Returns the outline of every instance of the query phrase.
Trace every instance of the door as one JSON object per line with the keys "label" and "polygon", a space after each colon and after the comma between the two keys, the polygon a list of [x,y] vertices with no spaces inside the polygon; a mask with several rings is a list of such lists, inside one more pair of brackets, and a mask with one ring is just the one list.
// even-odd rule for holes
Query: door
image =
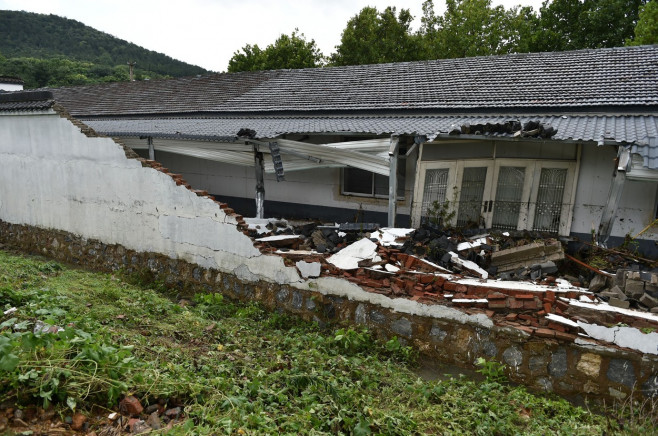
{"label": "door", "polygon": [[426,162],[421,163],[415,192],[422,192],[422,197],[414,204],[413,217],[414,227],[427,220],[461,227],[472,226],[502,230],[537,230],[565,235],[569,233],[576,162],[548,161],[538,161],[523,159],[486,160]]}

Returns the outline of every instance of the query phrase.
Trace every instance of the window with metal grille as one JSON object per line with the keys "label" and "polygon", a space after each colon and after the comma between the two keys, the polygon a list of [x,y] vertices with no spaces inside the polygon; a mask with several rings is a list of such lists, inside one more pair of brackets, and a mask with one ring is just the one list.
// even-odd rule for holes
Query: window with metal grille
{"label": "window with metal grille", "polygon": [[431,169],[426,171],[421,212],[421,217],[426,217],[428,211],[435,202],[441,204],[446,201],[449,171],[446,167],[445,169]]}
{"label": "window with metal grille", "polygon": [[562,201],[567,174],[567,169],[553,168],[542,168],[540,178],[533,224],[533,230],[552,232],[558,232],[562,210]]}
{"label": "window with metal grille", "polygon": [[492,228],[503,230],[516,230],[518,225],[520,211],[522,204],[522,199],[525,177],[525,167],[513,167],[505,166],[500,168],[498,177],[492,221]]}

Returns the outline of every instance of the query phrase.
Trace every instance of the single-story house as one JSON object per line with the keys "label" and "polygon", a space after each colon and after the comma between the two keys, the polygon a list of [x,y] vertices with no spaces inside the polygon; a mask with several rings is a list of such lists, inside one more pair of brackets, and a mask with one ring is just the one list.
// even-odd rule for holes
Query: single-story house
{"label": "single-story house", "polygon": [[505,230],[537,230],[618,246],[626,235],[639,236],[643,252],[657,254],[658,227],[651,227],[658,215],[658,45],[548,53],[535,53],[357,66],[219,74],[167,80],[113,83],[52,89],[55,101],[98,133],[108,135],[185,177],[196,188],[206,190],[244,215],[298,217],[417,226],[425,218],[435,215],[454,224]]}

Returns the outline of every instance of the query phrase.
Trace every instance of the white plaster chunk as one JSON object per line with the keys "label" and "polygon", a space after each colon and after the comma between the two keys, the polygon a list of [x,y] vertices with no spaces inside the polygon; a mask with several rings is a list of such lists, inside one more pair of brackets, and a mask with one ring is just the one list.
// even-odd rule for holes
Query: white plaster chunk
{"label": "white plaster chunk", "polygon": [[457,251],[461,251],[469,249],[478,247],[487,243],[487,241],[486,237],[482,237],[471,241],[466,241],[458,244],[457,247]]}
{"label": "white plaster chunk", "polygon": [[373,260],[378,257],[376,253],[377,244],[366,238],[364,238],[346,247],[327,259],[328,262],[341,269],[345,270],[358,269],[358,262],[368,259]]}
{"label": "white plaster chunk", "polygon": [[624,347],[635,349],[647,354],[658,355],[658,333],[654,332],[648,333],[644,333],[638,329],[633,327],[619,327],[615,337],[615,344]]}
{"label": "white plaster chunk", "polygon": [[451,262],[479,276],[483,279],[488,279],[488,272],[479,267],[475,262],[470,261],[462,259],[454,252],[450,252],[452,257]]}
{"label": "white plaster chunk", "polygon": [[318,262],[308,262],[299,260],[296,265],[301,274],[302,278],[306,278],[313,277],[311,278],[319,277],[321,270],[321,264]]}
{"label": "white plaster chunk", "polygon": [[578,327],[577,323],[563,316],[551,313],[546,314],[546,318],[550,321],[556,322],[567,326],[574,327]]}
{"label": "white plaster chunk", "polygon": [[595,303],[590,301],[588,302],[583,302],[572,299],[567,299],[560,297],[564,301],[568,302],[572,306],[580,307],[602,311],[615,312],[635,317],[636,318],[642,318],[658,322],[658,314],[654,314],[649,312],[644,312],[632,309],[625,309],[609,305],[608,303],[602,302]]}
{"label": "white plaster chunk", "polygon": [[[451,271],[436,264],[425,259],[412,255],[409,256],[416,258],[418,262],[423,263],[433,268],[437,271],[444,273],[452,274],[452,271]],[[415,271],[410,271],[413,272]]]}
{"label": "white plaster chunk", "polygon": [[389,264],[388,263],[384,265],[384,267],[386,270],[386,271],[394,273],[399,271],[401,269],[395,265]]}
{"label": "white plaster chunk", "polygon": [[272,236],[264,237],[256,239],[257,241],[264,242],[272,242],[277,241],[290,240],[299,239],[301,235],[274,235]]}
{"label": "white plaster chunk", "polygon": [[488,303],[488,299],[484,298],[486,299],[453,299],[452,302],[455,303]]}
{"label": "white plaster chunk", "polygon": [[648,334],[642,332],[638,329],[633,327],[623,327],[617,326],[609,327],[578,321],[578,325],[591,337],[595,339],[615,344],[622,347],[629,348],[640,351],[644,353],[658,355],[658,333],[653,332]]}
{"label": "white plaster chunk", "polygon": [[402,238],[406,237],[416,229],[409,228],[390,228],[382,228],[372,233],[372,236],[378,239],[381,245],[386,246],[401,246],[404,244],[401,242],[396,242],[396,238]]}

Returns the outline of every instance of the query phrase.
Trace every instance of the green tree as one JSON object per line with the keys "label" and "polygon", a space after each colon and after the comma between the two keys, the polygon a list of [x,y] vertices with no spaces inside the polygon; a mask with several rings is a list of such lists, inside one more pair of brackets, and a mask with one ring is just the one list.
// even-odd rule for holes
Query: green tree
{"label": "green tree", "polygon": [[411,33],[411,24],[413,17],[408,9],[401,9],[397,15],[395,7],[387,7],[382,13],[373,7],[365,7],[355,16],[350,19],[342,34],[340,45],[336,46],[336,53],[331,56],[330,63],[334,65],[352,65],[410,61],[422,59],[422,51],[419,37]]}
{"label": "green tree", "polygon": [[229,61],[228,68],[227,67],[228,72],[253,71],[265,70],[265,53],[259,48],[257,44],[253,45],[248,44],[240,50],[235,52],[233,56]]}
{"label": "green tree", "polygon": [[239,51],[235,52],[228,65],[228,72],[250,71],[284,69],[311,68],[321,66],[324,59],[314,40],[307,41],[304,34],[295,29],[291,35],[281,34],[274,43],[269,45],[263,50],[256,45],[248,44]]}
{"label": "green tree", "polygon": [[631,38],[638,19],[639,9],[648,0],[555,0],[551,2],[545,0],[540,10],[539,24],[531,45],[532,51],[558,51],[589,48],[596,48],[622,46],[627,39]]}
{"label": "green tree", "polygon": [[627,39],[627,45],[639,45],[654,44],[658,43],[658,0],[651,0],[640,9],[638,22],[634,30],[634,39]]}
{"label": "green tree", "polygon": [[491,0],[446,0],[447,8],[443,16],[435,16],[432,0],[426,0],[423,5],[422,25],[419,34],[424,41],[424,58],[452,58],[510,53],[529,50],[528,42],[532,37],[537,19],[530,7],[517,7],[507,10],[502,6],[492,7]]}

